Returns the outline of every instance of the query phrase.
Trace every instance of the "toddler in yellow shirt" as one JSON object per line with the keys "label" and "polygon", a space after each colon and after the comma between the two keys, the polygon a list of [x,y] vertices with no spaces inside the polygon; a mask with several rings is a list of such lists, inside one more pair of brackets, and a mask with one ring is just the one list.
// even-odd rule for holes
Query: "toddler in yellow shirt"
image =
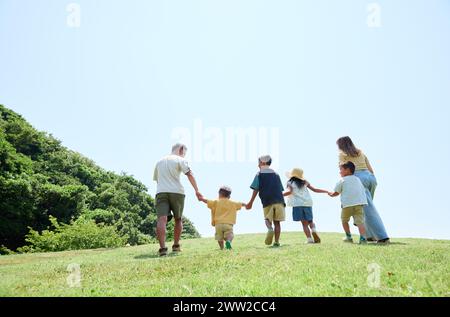
{"label": "toddler in yellow shirt", "polygon": [[237,211],[241,210],[247,204],[236,202],[230,200],[232,190],[228,187],[224,186],[219,189],[219,196],[218,200],[212,200],[202,199],[201,201],[207,204],[207,206],[211,211],[212,224],[215,228],[215,239],[217,240],[221,250],[223,250],[225,245],[227,250],[231,250],[232,248],[231,244],[234,237],[233,231],[233,227],[236,222]]}

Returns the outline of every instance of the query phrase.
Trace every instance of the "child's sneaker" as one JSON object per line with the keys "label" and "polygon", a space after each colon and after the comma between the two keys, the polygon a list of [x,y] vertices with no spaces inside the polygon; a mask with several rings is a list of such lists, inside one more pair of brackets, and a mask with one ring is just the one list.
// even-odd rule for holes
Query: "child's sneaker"
{"label": "child's sneaker", "polygon": [[308,238],[306,242],[304,243],[307,244],[314,244],[315,242],[312,238]]}
{"label": "child's sneaker", "polygon": [[359,244],[362,245],[369,243],[368,242],[364,237],[360,237],[360,239]]}
{"label": "child's sneaker", "polygon": [[265,242],[266,245],[271,245],[273,241],[274,235],[274,231],[275,230],[272,229],[268,230],[266,237]]}
{"label": "child's sneaker", "polygon": [[276,248],[280,247],[280,243],[279,242],[275,242],[273,245],[274,248]]}
{"label": "child's sneaker", "polygon": [[230,241],[226,241],[225,246],[227,250],[231,250],[232,249],[231,242]]}
{"label": "child's sneaker", "polygon": [[348,243],[353,243],[353,239],[350,237],[347,236],[343,238],[343,242]]}

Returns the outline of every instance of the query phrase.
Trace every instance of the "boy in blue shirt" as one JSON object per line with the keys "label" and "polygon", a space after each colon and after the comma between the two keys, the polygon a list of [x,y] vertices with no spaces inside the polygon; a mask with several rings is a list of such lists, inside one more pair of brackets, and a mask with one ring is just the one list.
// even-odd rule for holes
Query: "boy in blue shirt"
{"label": "boy in blue shirt", "polygon": [[251,209],[258,193],[262,203],[264,210],[265,223],[268,230],[265,242],[266,245],[271,245],[275,236],[274,247],[279,247],[280,245],[279,241],[281,233],[281,222],[285,220],[285,203],[283,193],[284,189],[280,177],[270,166],[272,162],[270,155],[266,155],[259,158],[258,167],[260,168],[260,172],[256,175],[250,187],[254,190],[250,201],[245,208]]}

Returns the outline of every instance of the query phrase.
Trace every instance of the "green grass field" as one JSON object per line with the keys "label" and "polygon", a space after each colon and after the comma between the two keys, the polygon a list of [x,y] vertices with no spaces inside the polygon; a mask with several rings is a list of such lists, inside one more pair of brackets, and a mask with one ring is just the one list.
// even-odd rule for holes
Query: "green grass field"
{"label": "green grass field", "polygon": [[[214,239],[208,238],[183,241],[183,252],[179,255],[171,255],[163,259],[156,256],[157,246],[152,245],[106,250],[88,250],[53,253],[0,256],[0,296],[212,296],[446,296],[450,296],[450,241],[415,239],[394,239],[390,246],[343,244],[340,234],[322,234],[323,243],[319,245],[304,245],[303,233],[283,233],[281,248],[265,247],[263,234],[236,236],[232,251],[219,251]],[[69,274],[67,268],[72,262],[81,266],[81,287],[69,287],[66,280]],[[380,266],[380,287],[369,286],[368,279],[373,281],[374,273],[367,268],[372,262]]]}

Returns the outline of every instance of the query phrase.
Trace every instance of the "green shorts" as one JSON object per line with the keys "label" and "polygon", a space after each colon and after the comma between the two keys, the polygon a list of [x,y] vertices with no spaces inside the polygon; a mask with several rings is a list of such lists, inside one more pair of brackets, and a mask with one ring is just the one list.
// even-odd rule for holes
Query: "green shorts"
{"label": "green shorts", "polygon": [[156,195],[156,211],[158,217],[168,216],[170,219],[172,216],[176,219],[181,219],[183,215],[185,195],[176,193],[160,193]]}

